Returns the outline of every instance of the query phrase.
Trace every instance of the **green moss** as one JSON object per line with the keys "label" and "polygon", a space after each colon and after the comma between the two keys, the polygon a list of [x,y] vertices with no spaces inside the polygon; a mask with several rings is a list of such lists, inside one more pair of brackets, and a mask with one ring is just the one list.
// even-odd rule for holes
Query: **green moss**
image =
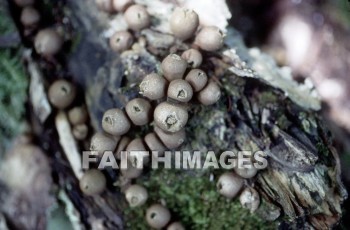
{"label": "green moss", "polygon": [[182,222],[186,227],[186,229],[209,229],[213,230],[226,229],[274,229],[275,226],[271,223],[264,221],[253,214],[250,214],[248,210],[242,208],[238,200],[229,200],[219,195],[216,191],[216,180],[210,180],[211,171],[192,171],[170,170],[156,170],[151,172],[149,178],[139,179],[137,183],[142,184],[148,189],[150,197],[146,205],[140,208],[130,208],[125,211],[127,229],[148,229],[147,225],[144,219],[146,207],[153,203],[164,201],[166,205],[171,211],[173,216],[172,220],[177,220]]}

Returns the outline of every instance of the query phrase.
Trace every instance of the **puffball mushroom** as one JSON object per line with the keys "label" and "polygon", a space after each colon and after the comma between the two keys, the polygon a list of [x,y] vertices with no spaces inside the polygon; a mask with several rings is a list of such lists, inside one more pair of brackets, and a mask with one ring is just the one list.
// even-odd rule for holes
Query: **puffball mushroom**
{"label": "puffball mushroom", "polygon": [[137,178],[141,175],[143,170],[140,168],[138,168],[132,165],[132,164],[129,160],[127,163],[127,168],[125,169],[121,168],[120,171],[123,177],[127,179],[133,179]]}
{"label": "puffball mushroom", "polygon": [[208,79],[207,75],[203,70],[197,69],[193,69],[186,75],[185,79],[192,87],[195,93],[201,90],[206,86]]}
{"label": "puffball mushroom", "polygon": [[127,8],[127,9],[124,14],[125,21],[126,21],[130,29],[137,31],[141,30],[149,26],[150,22],[150,16],[147,11],[145,7],[141,5],[137,4],[136,4]]}
{"label": "puffball mushroom", "polygon": [[130,122],[127,116],[124,111],[118,108],[113,108],[115,109],[110,109],[105,112],[102,119],[102,127],[104,131],[112,135],[119,136],[120,136],[128,132],[130,128]]}
{"label": "puffball mushroom", "polygon": [[206,26],[201,29],[197,35],[194,43],[199,46],[202,50],[209,51],[213,52],[219,50],[223,45],[224,40],[224,36],[223,34],[218,27],[214,26]]}
{"label": "puffball mushroom", "polygon": [[157,229],[160,229],[166,226],[170,220],[171,216],[170,212],[167,208],[160,204],[155,204],[151,206],[146,210],[146,220],[150,227]]}
{"label": "puffball mushroom", "polygon": [[[144,152],[147,151],[142,139],[140,138],[136,138],[130,142],[127,147],[126,150],[128,153],[128,154],[131,153],[136,154],[143,157],[143,164],[145,165],[149,163],[149,156],[144,156],[143,155]],[[130,155],[129,158],[131,158],[132,162],[134,162],[135,164],[138,162],[135,162],[138,158],[135,156]]]}
{"label": "puffball mushroom", "polygon": [[137,207],[141,206],[146,203],[146,202],[148,198],[148,193],[146,189],[143,186],[135,184],[136,185],[132,185],[126,189],[125,194],[126,199],[130,206],[131,207]]}
{"label": "puffball mushroom", "polygon": [[157,134],[152,132],[152,133],[147,134],[144,138],[144,140],[147,146],[150,150],[151,151],[157,151],[158,153],[158,155],[162,155],[166,148],[157,135]]}
{"label": "puffball mushroom", "polygon": [[155,126],[154,129],[154,131],[165,146],[169,149],[175,149],[179,147],[185,142],[186,138],[186,133],[184,129],[181,130],[177,132],[171,133],[165,132],[161,129],[159,127]]}
{"label": "puffball mushroom", "polygon": [[117,159],[121,159],[121,151],[126,151],[127,144],[128,145],[131,141],[132,140],[128,137],[127,136],[123,136],[120,140],[118,144],[117,148],[115,152],[115,155]]}
{"label": "puffball mushroom", "polygon": [[148,124],[150,122],[152,115],[152,107],[150,103],[150,102],[145,99],[141,98],[137,98],[133,99],[127,103],[125,109],[128,116],[133,123],[134,125],[141,126]]}
{"label": "puffball mushroom", "polygon": [[212,81],[211,81],[198,93],[197,98],[202,104],[207,106],[210,105],[214,104],[219,100],[221,95],[221,91],[219,86],[216,82]]}
{"label": "puffball mushroom", "polygon": [[127,50],[132,46],[133,42],[133,37],[131,33],[127,31],[117,31],[119,32],[115,32],[110,38],[109,43],[112,50],[117,52],[121,52]]}
{"label": "puffball mushroom", "polygon": [[187,63],[186,60],[185,60],[176,54],[170,54],[166,57],[165,57],[161,64],[161,66],[163,73],[164,77],[169,81],[171,81],[175,79],[182,79],[187,67]]}
{"label": "puffball mushroom", "polygon": [[240,176],[246,179],[252,178],[256,175],[258,170],[257,170],[252,164],[250,168],[247,168],[243,166],[236,168],[234,168],[235,172]]}
{"label": "puffball mushroom", "polygon": [[107,134],[101,133],[97,133],[93,135],[91,139],[90,148],[91,151],[98,151],[99,156],[100,155],[104,153],[106,151],[114,151],[117,145],[118,141],[113,137]]}
{"label": "puffball mushroom", "polygon": [[181,56],[183,59],[187,61],[189,67],[194,68],[198,68],[202,63],[203,58],[201,52],[196,49],[189,49],[185,51],[184,51]]}
{"label": "puffball mushroom", "polygon": [[241,178],[237,175],[231,172],[226,172],[219,177],[217,184],[217,188],[219,193],[224,196],[231,199],[235,197],[241,189],[243,185],[243,179]]}
{"label": "puffball mushroom", "polygon": [[75,107],[69,110],[68,113],[68,118],[69,120],[72,125],[77,125],[85,123],[88,119],[88,114],[85,106],[78,106],[80,107]]}
{"label": "puffball mushroom", "polygon": [[63,44],[63,40],[61,36],[53,29],[49,28],[45,29],[43,29],[39,31],[34,40],[34,46],[37,53],[43,56],[52,56],[58,53],[61,49]]}
{"label": "puffball mushroom", "polygon": [[260,197],[258,192],[253,188],[249,187],[250,188],[245,188],[242,192],[240,196],[240,202],[242,206],[243,207],[248,209],[251,213],[255,212],[258,208],[260,204]]}
{"label": "puffball mushroom", "polygon": [[74,85],[68,81],[63,79],[59,79],[61,80],[57,80],[52,84],[51,85],[48,90],[48,96],[49,100],[53,106],[59,109],[64,109],[71,105],[71,104],[74,100],[76,96],[76,89]]}
{"label": "puffball mushroom", "polygon": [[172,81],[171,81],[168,88],[167,96],[170,98],[180,102],[189,102],[192,98],[193,94],[193,90],[190,84],[186,81],[182,79],[176,79]]}
{"label": "puffball mushroom", "polygon": [[165,78],[155,73],[151,73],[151,74],[146,75],[144,79],[142,81],[139,86],[140,90],[140,94],[147,98],[151,100],[157,100],[163,98],[165,95],[167,84],[167,82]]}
{"label": "puffball mushroom", "polygon": [[83,140],[87,137],[88,133],[88,126],[85,124],[79,124],[74,126],[73,125],[73,129],[72,132],[74,137],[78,140]]}
{"label": "puffball mushroom", "polygon": [[189,9],[177,8],[176,8],[173,13],[170,19],[170,28],[172,32],[175,36],[176,37],[182,40],[185,40],[191,38],[195,33],[198,27],[199,23],[199,19],[198,14],[194,11]]}
{"label": "puffball mushroom", "polygon": [[40,20],[40,15],[38,11],[34,8],[30,6],[26,6],[28,7],[23,8],[21,13],[20,20],[23,26],[28,28],[29,27],[33,27],[37,26]]}
{"label": "puffball mushroom", "polygon": [[168,226],[166,230],[185,230],[185,227],[179,222],[174,222],[172,223]]}
{"label": "puffball mushroom", "polygon": [[100,171],[96,169],[91,169],[87,171],[86,171],[80,180],[79,183],[80,188],[83,193],[90,196],[92,195],[96,195],[101,193],[105,190],[106,186],[106,179],[103,173]]}
{"label": "puffball mushroom", "polygon": [[164,130],[164,131],[173,133],[179,131],[184,128],[188,120],[188,113],[186,109],[177,105],[172,104],[168,102],[163,102],[159,104],[158,105],[154,111],[154,120],[157,126]]}

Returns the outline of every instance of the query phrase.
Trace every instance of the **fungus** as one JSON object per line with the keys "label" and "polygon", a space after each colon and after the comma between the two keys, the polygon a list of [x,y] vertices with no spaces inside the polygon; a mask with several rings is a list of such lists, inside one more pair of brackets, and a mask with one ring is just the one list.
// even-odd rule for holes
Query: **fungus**
{"label": "fungus", "polygon": [[175,149],[181,146],[184,142],[186,138],[186,133],[184,129],[174,133],[168,133],[163,131],[163,130],[156,126],[155,128],[154,126],[154,131],[165,146],[169,149]]}
{"label": "fungus", "polygon": [[181,56],[184,60],[186,60],[189,66],[189,67],[194,68],[198,68],[202,63],[203,58],[201,52],[195,49],[189,49],[185,51],[184,51]]}
{"label": "fungus", "polygon": [[224,38],[223,34],[218,27],[214,26],[206,26],[201,29],[197,35],[194,43],[199,46],[202,50],[209,51],[216,51],[220,49],[223,45]]}
{"label": "fungus", "polygon": [[23,8],[21,13],[20,20],[23,26],[28,28],[29,27],[36,27],[38,24],[40,20],[40,15],[38,11],[34,8],[30,6],[26,6],[28,7]]}
{"label": "fungus", "polygon": [[190,71],[185,78],[185,79],[192,87],[195,93],[203,89],[207,83],[208,79],[207,75],[206,74],[203,70],[198,69],[194,69]]}
{"label": "fungus", "polygon": [[104,131],[108,133],[113,135],[120,136],[128,132],[130,128],[130,121],[129,121],[127,116],[124,111],[118,108],[113,108],[115,109],[110,109],[105,112],[102,119],[102,127]]}
{"label": "fungus", "polygon": [[63,44],[63,40],[61,36],[53,29],[48,28],[40,31],[38,33],[35,38],[34,42],[34,46],[37,53],[43,56],[52,56],[58,53],[61,49]]}
{"label": "fungus", "polygon": [[145,204],[148,198],[148,193],[146,189],[143,186],[134,184],[136,185],[132,185],[126,189],[125,194],[126,199],[130,206],[131,207],[137,207],[142,205]]}
{"label": "fungus", "polygon": [[169,81],[171,81],[175,79],[179,79],[183,78],[183,76],[186,70],[187,66],[187,64],[186,60],[185,60],[176,54],[170,54],[162,61],[161,66],[162,70],[165,78]]}
{"label": "fungus", "polygon": [[117,140],[113,137],[107,134],[101,133],[97,133],[93,135],[91,139],[90,148],[91,151],[98,151],[98,154],[101,155],[106,151],[114,151],[116,147],[119,140],[119,139]]}
{"label": "fungus", "polygon": [[110,46],[113,51],[120,52],[127,50],[132,46],[133,42],[133,37],[131,33],[127,31],[118,31],[111,36],[109,42]]}
{"label": "fungus", "polygon": [[188,120],[188,112],[183,108],[177,105],[172,104],[168,102],[162,102],[155,108],[154,113],[154,120],[158,127],[159,127],[165,131],[173,133],[176,132],[180,131],[186,124]]}
{"label": "fungus", "polygon": [[170,98],[180,102],[187,102],[191,100],[193,95],[193,90],[191,86],[187,81],[180,79],[176,79],[172,81],[171,81],[168,88],[167,96]]}
{"label": "fungus", "polygon": [[152,115],[152,107],[149,101],[146,100],[142,98],[135,98],[127,103],[125,109],[127,114],[134,125],[140,126],[148,124],[150,122]]}
{"label": "fungus", "polygon": [[140,94],[147,98],[151,100],[157,100],[162,98],[166,95],[165,94],[167,83],[167,81],[162,77],[155,73],[150,73],[152,74],[147,75],[142,81],[139,86],[140,88]]}
{"label": "fungus", "polygon": [[197,96],[197,98],[202,104],[207,106],[215,103],[219,100],[221,95],[221,91],[219,86],[216,82],[212,81],[210,81],[205,88],[200,91]]}
{"label": "fungus", "polygon": [[167,208],[160,204],[154,204],[146,210],[146,220],[150,227],[157,229],[160,229],[166,226],[170,220],[171,216],[170,212]]}
{"label": "fungus", "polygon": [[87,137],[88,133],[88,126],[85,124],[78,124],[74,126],[72,132],[74,137],[78,140],[83,140]]}
{"label": "fungus", "polygon": [[242,206],[243,207],[248,209],[251,213],[255,212],[258,208],[260,204],[260,197],[258,192],[253,188],[249,187],[250,188],[245,188],[242,192],[240,196],[240,202]]}
{"label": "fungus", "polygon": [[141,5],[136,4],[127,8],[127,9],[124,14],[124,17],[130,29],[137,31],[141,30],[149,26],[150,22],[150,17],[145,7]]}
{"label": "fungus", "polygon": [[103,173],[100,171],[96,169],[91,169],[87,171],[86,171],[80,180],[79,183],[80,188],[83,193],[90,196],[92,195],[96,195],[101,193],[105,190],[106,186],[106,179]]}
{"label": "fungus", "polygon": [[180,8],[176,8],[173,13],[170,19],[170,28],[173,34],[178,38],[182,40],[185,40],[190,38],[193,36],[197,29],[199,24],[199,19],[198,15],[195,11],[187,9]]}
{"label": "fungus", "polygon": [[231,172],[226,172],[219,177],[217,185],[218,192],[222,195],[226,197],[231,199],[235,197],[241,189],[243,185],[243,179]]}
{"label": "fungus", "polygon": [[68,113],[68,118],[69,120],[72,125],[77,125],[85,123],[88,119],[88,114],[85,106],[78,106],[80,107],[75,107],[69,110]]}
{"label": "fungus", "polygon": [[49,88],[48,92],[48,96],[49,100],[53,106],[59,109],[64,109],[71,105],[71,104],[74,100],[76,96],[76,89],[74,85],[66,80],[60,79],[61,80],[56,80]]}

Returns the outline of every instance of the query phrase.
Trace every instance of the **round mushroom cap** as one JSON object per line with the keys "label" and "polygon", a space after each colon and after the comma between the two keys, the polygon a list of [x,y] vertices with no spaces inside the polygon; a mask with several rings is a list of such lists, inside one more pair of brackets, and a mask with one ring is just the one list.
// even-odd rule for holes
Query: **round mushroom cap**
{"label": "round mushroom cap", "polygon": [[127,116],[124,111],[118,108],[113,108],[115,109],[110,109],[105,112],[102,119],[102,127],[104,131],[108,133],[116,136],[120,136],[128,132],[131,126]]}
{"label": "round mushroom cap", "polygon": [[188,9],[180,8],[176,8],[173,13],[170,19],[170,28],[174,35],[178,38],[182,40],[185,40],[191,38],[195,33],[198,27],[199,23],[199,19],[198,15],[195,11]]}
{"label": "round mushroom cap", "polygon": [[68,113],[68,118],[70,122],[72,125],[76,125],[85,123],[88,119],[88,114],[85,106],[78,106],[80,107],[75,107],[69,110]]}
{"label": "round mushroom cap", "polygon": [[112,35],[109,41],[110,46],[113,51],[120,52],[127,50],[132,46],[133,42],[133,37],[131,33],[127,31],[118,31]]}
{"label": "round mushroom cap", "polygon": [[15,4],[20,7],[25,7],[31,5],[33,5],[35,2],[35,0],[14,0]]}
{"label": "round mushroom cap", "polygon": [[53,29],[48,28],[40,31],[38,33],[35,38],[34,42],[34,46],[37,53],[44,56],[52,56],[58,53],[61,49],[63,44],[63,40],[61,36]]}
{"label": "round mushroom cap", "polygon": [[134,166],[133,165],[129,160],[127,163],[127,168],[121,168],[120,171],[123,177],[127,179],[133,179],[137,178],[141,175],[143,170],[142,168],[138,168]]}
{"label": "round mushroom cap", "polygon": [[166,102],[162,102],[155,108],[154,115],[154,120],[157,126],[164,130],[164,131],[173,133],[179,131],[184,128],[188,120],[188,114],[187,110],[182,107]]}
{"label": "round mushroom cap", "polygon": [[83,140],[87,137],[88,133],[88,126],[85,124],[78,124],[74,126],[72,132],[74,137],[78,140]]}
{"label": "round mushroom cap", "polygon": [[167,208],[160,204],[155,204],[151,206],[146,210],[146,220],[150,227],[157,229],[160,229],[166,226],[170,220],[171,216],[170,212]]}
{"label": "round mushroom cap", "polygon": [[56,80],[49,88],[48,92],[48,96],[49,100],[53,106],[59,109],[64,109],[71,105],[74,100],[76,96],[76,89],[74,85],[66,80],[60,79],[61,80]]}
{"label": "round mushroom cap", "polygon": [[196,49],[192,49],[192,48],[183,52],[181,56],[183,59],[187,61],[189,67],[194,68],[198,68],[202,63],[203,58],[201,52]]}
{"label": "round mushroom cap", "polygon": [[258,170],[252,165],[251,164],[251,168],[247,168],[243,166],[244,167],[238,167],[234,168],[235,172],[240,176],[247,179],[252,178],[256,175]]}
{"label": "round mushroom cap", "polygon": [[99,194],[105,190],[106,186],[106,179],[103,173],[100,171],[96,169],[91,169],[87,171],[86,171],[80,180],[79,184],[80,186],[81,191],[85,194],[90,196],[93,195]]}
{"label": "round mushroom cap", "polygon": [[165,132],[161,129],[159,127],[155,126],[154,129],[154,131],[165,146],[169,149],[175,149],[179,147],[183,144],[186,139],[186,134],[185,129],[183,129],[177,132],[173,133],[169,133]]}
{"label": "round mushroom cap", "polygon": [[216,82],[212,81],[210,81],[205,88],[200,91],[197,96],[197,99],[204,105],[210,105],[214,104],[219,100],[221,95],[221,91],[219,86]]}
{"label": "round mushroom cap", "polygon": [[30,6],[26,6],[28,7],[23,8],[23,11],[22,9],[20,20],[23,26],[28,27],[32,27],[37,26],[40,20],[40,15],[38,11],[34,8]]}
{"label": "round mushroom cap", "polygon": [[[130,142],[127,147],[126,150],[128,153],[129,154],[135,154],[139,156],[143,156],[143,164],[145,165],[149,163],[149,154],[148,156],[144,156],[145,151],[147,151],[142,139],[140,138],[136,138]],[[129,158],[130,160],[131,158],[131,162],[138,163],[136,162],[138,158],[135,156],[130,155]]]}
{"label": "round mushroom cap", "polygon": [[127,8],[127,9],[124,14],[124,17],[130,29],[137,31],[141,30],[149,26],[150,22],[150,16],[147,11],[145,7],[141,5],[137,4],[136,4]]}
{"label": "round mushroom cap", "polygon": [[147,75],[142,81],[139,86],[140,88],[140,94],[147,98],[151,100],[157,100],[162,98],[165,96],[166,86],[167,88],[167,83],[166,79],[159,75],[155,73],[150,73],[152,74]]}
{"label": "round mushroom cap", "polygon": [[249,187],[250,188],[245,188],[242,192],[240,196],[240,202],[242,206],[243,207],[249,209],[251,213],[255,212],[258,208],[260,204],[260,197],[258,192],[253,188]]}
{"label": "round mushroom cap", "polygon": [[129,6],[133,4],[133,0],[113,0],[113,6],[116,11],[121,12],[125,11]]}
{"label": "round mushroom cap", "polygon": [[171,81],[175,79],[182,79],[187,67],[187,63],[186,60],[185,60],[176,54],[170,54],[162,61],[161,66],[163,73],[164,77],[169,81]]}
{"label": "round mushroom cap", "polygon": [[197,35],[194,43],[199,46],[202,50],[209,51],[213,52],[219,50],[223,45],[224,40],[224,36],[223,34],[218,27],[214,26],[206,26],[201,29]]}
{"label": "round mushroom cap", "polygon": [[118,144],[117,148],[115,152],[115,155],[117,159],[121,159],[121,151],[126,151],[127,144],[128,145],[131,141],[132,140],[128,137],[127,136],[123,136],[120,140]]}
{"label": "round mushroom cap", "polygon": [[187,75],[185,78],[185,79],[192,87],[195,92],[197,92],[203,89],[207,83],[208,79],[207,75],[203,70],[197,69],[192,69]]}
{"label": "round mushroom cap", "polygon": [[218,180],[217,185],[218,192],[222,195],[230,199],[235,197],[241,189],[243,185],[243,179],[231,172],[228,172],[221,175]]}
{"label": "round mushroom cap", "polygon": [[190,84],[186,81],[182,79],[176,79],[172,81],[171,81],[168,88],[167,96],[170,98],[180,102],[189,102],[192,98],[193,94],[193,90]]}
{"label": "round mushroom cap", "polygon": [[136,185],[132,185],[126,189],[125,193],[126,199],[130,206],[131,207],[137,207],[142,205],[145,204],[148,198],[148,193],[146,189],[143,186],[135,184]]}
{"label": "round mushroom cap", "polygon": [[182,222],[174,222],[170,224],[167,228],[167,230],[185,230],[185,227],[180,223]]}
{"label": "round mushroom cap", "polygon": [[152,117],[152,107],[149,101],[146,100],[142,98],[135,98],[127,103],[125,109],[127,114],[134,125],[140,126],[145,125],[149,123]]}
{"label": "round mushroom cap", "polygon": [[91,151],[98,151],[98,154],[101,155],[106,151],[114,151],[117,145],[118,141],[113,137],[107,134],[101,133],[97,133],[93,135],[91,139],[90,148]]}
{"label": "round mushroom cap", "polygon": [[145,142],[148,147],[151,151],[156,151],[158,152],[158,156],[163,155],[163,154],[166,149],[166,148],[159,138],[158,137],[154,132],[147,134],[144,139]]}
{"label": "round mushroom cap", "polygon": [[104,12],[112,13],[114,10],[113,3],[112,1],[114,0],[95,0],[97,6],[99,10],[106,11]]}

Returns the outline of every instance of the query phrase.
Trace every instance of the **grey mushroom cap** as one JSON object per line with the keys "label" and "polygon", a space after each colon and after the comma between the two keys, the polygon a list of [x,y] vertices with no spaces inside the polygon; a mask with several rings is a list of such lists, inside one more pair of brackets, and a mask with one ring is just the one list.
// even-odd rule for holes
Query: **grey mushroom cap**
{"label": "grey mushroom cap", "polygon": [[208,81],[208,79],[207,75],[203,70],[197,69],[193,69],[186,75],[185,79],[192,87],[194,91],[194,92],[198,92],[203,89],[206,85]]}
{"label": "grey mushroom cap", "polygon": [[142,81],[139,86],[140,88],[140,94],[147,98],[151,100],[157,100],[162,98],[165,97],[167,85],[167,80],[163,77],[155,73],[151,73],[151,74],[146,75],[144,79]]}
{"label": "grey mushroom cap", "polygon": [[71,124],[73,125],[77,125],[85,123],[88,119],[88,114],[87,110],[85,106],[78,106],[80,107],[75,107],[69,110],[68,113],[68,118]]}
{"label": "grey mushroom cap", "polygon": [[127,9],[124,14],[124,17],[130,29],[137,31],[141,30],[149,26],[150,22],[150,16],[147,11],[145,7],[141,5],[137,4],[136,4],[127,8]]}
{"label": "grey mushroom cap", "polygon": [[155,126],[154,129],[154,131],[165,146],[169,149],[175,149],[179,147],[185,142],[186,138],[186,134],[185,129],[183,129],[179,131],[174,133],[170,133],[166,132],[159,128],[160,127]]}
{"label": "grey mushroom cap", "polygon": [[133,42],[133,37],[131,33],[127,31],[118,31],[111,36],[109,42],[110,46],[113,51],[120,52],[127,50],[132,46]]}
{"label": "grey mushroom cap", "polygon": [[250,187],[246,188],[245,188],[240,195],[240,202],[242,206],[243,207],[248,209],[251,213],[255,212],[258,208],[260,204],[260,197],[259,193],[253,188]]}
{"label": "grey mushroom cap", "polygon": [[124,111],[118,108],[113,108],[115,109],[110,109],[105,112],[102,119],[102,127],[104,131],[112,135],[119,136],[123,135],[129,131],[131,125],[129,120],[127,116]]}
{"label": "grey mushroom cap", "polygon": [[103,154],[106,151],[114,151],[116,147],[119,140],[117,139],[116,138],[104,133],[97,133],[92,136],[90,144],[90,150],[93,151],[97,151],[99,155]]}
{"label": "grey mushroom cap", "polygon": [[40,20],[40,15],[38,11],[34,8],[30,6],[26,6],[28,7],[23,8],[23,11],[22,9],[20,20],[23,26],[28,27],[32,27],[37,26]]}
{"label": "grey mushroom cap", "polygon": [[128,102],[125,108],[127,114],[134,125],[140,126],[148,124],[151,121],[152,117],[152,107],[150,103],[150,102],[145,99],[141,98],[135,98]]}
{"label": "grey mushroom cap", "polygon": [[185,230],[185,228],[182,224],[181,222],[174,222],[170,224],[167,228],[167,230]]}
{"label": "grey mushroom cap", "polygon": [[58,53],[61,49],[63,44],[63,39],[54,29],[48,28],[40,31],[39,31],[34,40],[34,46],[37,53],[44,56],[52,56]]}
{"label": "grey mushroom cap", "polygon": [[170,220],[171,216],[170,212],[167,208],[160,204],[155,204],[151,206],[146,210],[146,220],[150,227],[157,229],[160,229],[166,226]]}
{"label": "grey mushroom cap", "polygon": [[130,206],[131,207],[137,207],[141,206],[146,203],[146,202],[148,198],[148,193],[146,189],[143,186],[135,184],[133,185],[132,185],[126,189],[125,194],[126,199]]}
{"label": "grey mushroom cap", "polygon": [[49,100],[53,106],[59,109],[64,109],[70,106],[74,100],[76,96],[76,89],[74,85],[70,82],[66,80],[62,79],[58,80],[57,80],[52,84],[51,85],[48,90],[48,96]]}
{"label": "grey mushroom cap", "polygon": [[188,120],[188,114],[187,110],[180,106],[172,104],[168,102],[162,102],[155,108],[154,115],[154,120],[157,126],[164,130],[164,131],[173,133],[179,131],[184,128]]}
{"label": "grey mushroom cap", "polygon": [[192,99],[193,95],[193,90],[190,84],[186,81],[182,79],[176,79],[172,81],[171,81],[168,88],[167,96],[170,98],[180,102],[188,102]]}
{"label": "grey mushroom cap", "polygon": [[216,82],[212,81],[208,81],[210,82],[198,93],[197,98],[202,104],[207,106],[210,105],[214,104],[220,99],[221,95],[221,90],[219,86]]}
{"label": "grey mushroom cap", "polygon": [[185,51],[184,51],[181,56],[183,59],[187,61],[189,67],[193,68],[197,68],[202,64],[203,58],[201,52],[196,49],[189,49]]}
{"label": "grey mushroom cap", "polygon": [[217,184],[217,188],[219,193],[224,196],[231,199],[235,197],[239,192],[241,189],[243,185],[243,179],[237,175],[231,172],[226,172],[219,177]]}
{"label": "grey mushroom cap", "polygon": [[238,167],[234,168],[235,172],[240,176],[247,179],[252,178],[257,174],[258,171],[252,164],[251,167],[247,168],[243,167]]}
{"label": "grey mushroom cap", "polygon": [[78,125],[74,125],[73,128],[72,132],[74,137],[78,140],[82,140],[86,139],[86,138],[88,134],[88,126],[85,124],[76,124]]}
{"label": "grey mushroom cap", "polygon": [[194,43],[199,46],[202,50],[209,51],[216,51],[223,47],[224,41],[224,36],[223,34],[218,27],[214,26],[206,26],[201,29],[197,35]]}
{"label": "grey mushroom cap", "polygon": [[161,66],[163,73],[164,77],[169,81],[171,81],[175,79],[182,79],[187,67],[187,61],[182,58],[176,54],[170,54],[162,61]]}
{"label": "grey mushroom cap", "polygon": [[178,38],[182,40],[185,40],[191,38],[195,33],[198,27],[199,23],[199,19],[198,15],[195,11],[188,9],[180,8],[176,8],[173,13],[170,19],[170,28],[173,34]]}
{"label": "grey mushroom cap", "polygon": [[152,133],[147,134],[144,139],[145,142],[147,146],[150,150],[151,151],[157,151],[158,153],[158,155],[163,155],[163,154],[166,149],[166,148],[162,142],[159,138],[156,133],[152,132]]}
{"label": "grey mushroom cap", "polygon": [[106,186],[106,179],[103,173],[100,171],[96,169],[91,169],[87,171],[86,171],[80,180],[79,183],[80,188],[83,193],[87,195],[95,195],[99,194],[105,190]]}

